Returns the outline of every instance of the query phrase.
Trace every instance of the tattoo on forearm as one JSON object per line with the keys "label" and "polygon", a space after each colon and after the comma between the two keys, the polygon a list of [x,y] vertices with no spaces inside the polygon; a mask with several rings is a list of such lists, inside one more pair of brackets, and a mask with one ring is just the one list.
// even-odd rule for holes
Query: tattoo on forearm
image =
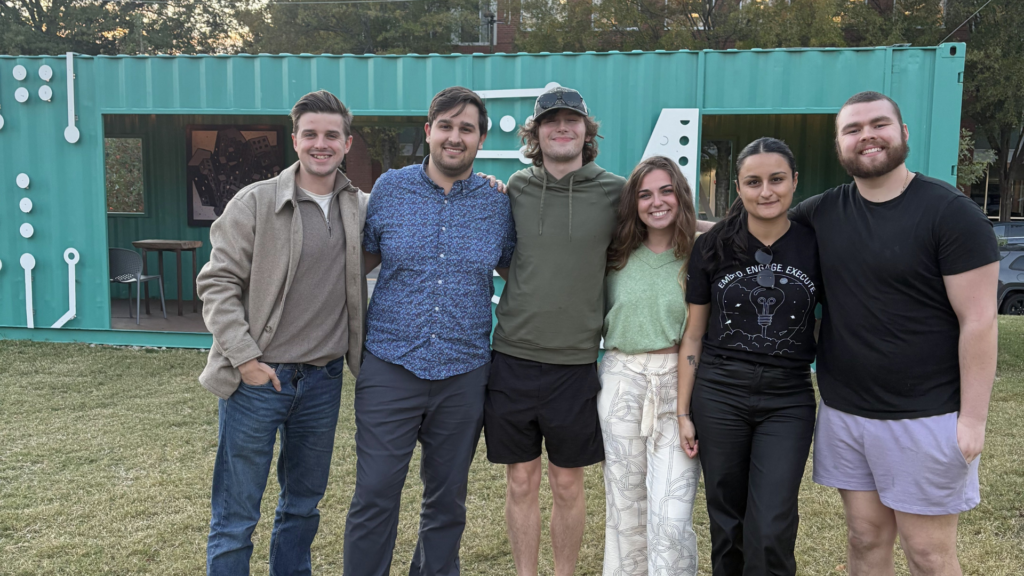
{"label": "tattoo on forearm", "polygon": [[695,355],[690,355],[686,357],[688,362],[693,368],[695,376],[699,365],[699,363]]}

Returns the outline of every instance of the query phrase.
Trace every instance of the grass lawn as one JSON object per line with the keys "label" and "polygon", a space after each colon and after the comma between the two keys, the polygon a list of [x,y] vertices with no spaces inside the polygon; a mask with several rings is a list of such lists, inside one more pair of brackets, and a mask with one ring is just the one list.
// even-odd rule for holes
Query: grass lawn
{"label": "grass lawn", "polygon": [[[0,408],[0,575],[197,574],[204,572],[210,483],[216,446],[217,401],[195,381],[206,355],[194,350],[140,350],[74,345],[4,341],[0,343]],[[1024,318],[1001,318],[999,366],[981,469],[982,504],[961,517],[959,547],[964,573],[991,576],[1022,574],[1024,554]],[[514,573],[503,520],[504,468],[487,463],[481,441],[470,484],[468,525],[462,547],[463,574],[492,576]],[[346,378],[330,486],[322,505],[322,524],[313,548],[315,573],[341,575],[344,522],[355,479],[353,379]],[[842,507],[836,491],[812,484],[809,464],[800,496],[801,524],[796,554],[802,575],[843,574],[845,549]],[[587,469],[588,523],[577,574],[600,574],[603,545],[604,500],[600,466]],[[393,574],[405,574],[416,536],[420,491],[415,458],[404,497]],[[264,500],[263,518],[255,533],[254,574],[267,574],[267,551],[277,487],[272,478]],[[700,545],[701,574],[710,574],[708,523],[701,492],[694,519]],[[553,572],[547,535],[542,539],[542,574]],[[900,557],[898,573],[907,574],[905,561]],[[550,509],[550,497],[541,506]]]}

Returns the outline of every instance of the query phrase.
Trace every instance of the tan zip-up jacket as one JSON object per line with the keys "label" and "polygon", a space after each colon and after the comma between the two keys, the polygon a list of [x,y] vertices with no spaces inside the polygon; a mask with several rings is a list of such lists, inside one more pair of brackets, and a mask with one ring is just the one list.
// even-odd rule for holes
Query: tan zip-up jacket
{"label": "tan zip-up jacket", "polygon": [[[239,386],[241,378],[238,366],[260,356],[273,337],[300,258],[303,238],[301,217],[297,207],[295,177],[299,164],[295,163],[274,178],[252,184],[237,193],[211,227],[210,238],[212,249],[210,261],[204,265],[197,278],[198,294],[202,300],[204,320],[214,339],[205,368],[199,378],[201,384],[220,398],[228,399]],[[349,329],[349,347],[346,360],[352,373],[358,375],[365,333],[367,286],[363,270],[362,233],[369,196],[350,183],[343,173],[339,173],[336,183],[346,239],[346,287]]]}

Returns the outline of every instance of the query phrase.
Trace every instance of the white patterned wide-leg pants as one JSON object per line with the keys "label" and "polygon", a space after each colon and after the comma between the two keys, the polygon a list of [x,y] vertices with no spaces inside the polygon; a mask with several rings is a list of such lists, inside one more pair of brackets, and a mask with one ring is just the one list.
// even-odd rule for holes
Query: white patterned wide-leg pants
{"label": "white patterned wide-leg pants", "polygon": [[689,458],[680,446],[676,415],[678,354],[645,354],[629,355],[614,350],[606,353],[600,366],[601,391],[597,402],[605,449],[604,472],[607,508],[603,576],[691,576],[697,574],[697,544],[692,525],[692,511],[700,474],[699,459]]}

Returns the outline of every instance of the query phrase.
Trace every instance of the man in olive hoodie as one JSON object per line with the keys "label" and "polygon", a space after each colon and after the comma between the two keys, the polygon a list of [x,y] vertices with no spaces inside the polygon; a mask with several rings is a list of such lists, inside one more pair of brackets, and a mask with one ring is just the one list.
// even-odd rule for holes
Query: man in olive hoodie
{"label": "man in olive hoodie", "polygon": [[485,435],[489,460],[507,466],[506,521],[518,575],[536,575],[541,527],[539,504],[542,439],[547,450],[549,479],[553,496],[551,530],[556,576],[573,574],[585,526],[584,467],[602,461],[605,455],[595,399],[600,389],[596,366],[603,324],[606,253],[615,228],[617,205],[626,180],[597,166],[597,126],[579,92],[559,86],[538,97],[533,120],[519,130],[534,165],[513,175],[507,184],[518,240],[502,297],[496,311],[498,323],[493,339],[494,353],[485,408]]}

